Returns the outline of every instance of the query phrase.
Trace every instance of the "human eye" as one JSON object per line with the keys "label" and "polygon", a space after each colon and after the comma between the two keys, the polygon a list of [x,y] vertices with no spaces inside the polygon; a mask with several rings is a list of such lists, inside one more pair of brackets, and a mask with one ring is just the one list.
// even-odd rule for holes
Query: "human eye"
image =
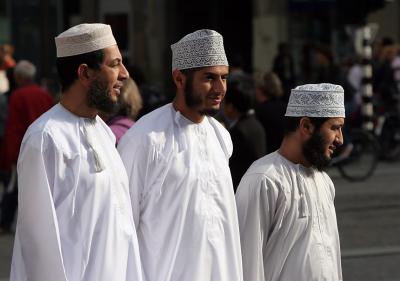
{"label": "human eye", "polygon": [[334,131],[341,131],[343,127],[343,125],[339,125],[336,124],[332,125],[331,129]]}
{"label": "human eye", "polygon": [[121,59],[116,59],[112,61],[111,66],[114,67],[119,67],[120,66],[122,62]]}
{"label": "human eye", "polygon": [[214,77],[212,74],[206,74],[205,77],[206,80],[211,81],[215,78]]}

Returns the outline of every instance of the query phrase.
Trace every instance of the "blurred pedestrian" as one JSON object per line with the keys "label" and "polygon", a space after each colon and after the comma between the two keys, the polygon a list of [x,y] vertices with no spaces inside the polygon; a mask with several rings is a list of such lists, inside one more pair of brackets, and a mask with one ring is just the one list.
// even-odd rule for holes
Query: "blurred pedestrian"
{"label": "blurred pedestrian", "polygon": [[273,63],[272,71],[278,76],[282,84],[283,92],[283,97],[282,95],[283,100],[287,101],[289,97],[290,90],[294,87],[296,81],[294,63],[294,59],[291,53],[290,46],[287,42],[280,42],[278,45],[278,52],[274,58]]}
{"label": "blurred pedestrian", "polygon": [[280,149],[254,162],[242,179],[236,194],[242,247],[244,280],[260,281],[295,280],[301,281],[320,280],[342,281],[341,258],[338,231],[334,203],[335,192],[333,183],[323,169],[329,163],[334,150],[343,143],[342,129],[345,115],[343,89],[340,85],[326,84],[309,84],[294,88],[291,93],[286,113],[286,131]]}
{"label": "blurred pedestrian", "polygon": [[35,83],[36,68],[30,61],[22,60],[15,66],[14,73],[17,89],[11,95],[9,100],[8,113],[5,130],[4,143],[4,156],[5,170],[9,172],[10,176],[7,183],[7,188],[3,196],[1,203],[0,232],[10,232],[14,218],[17,206],[17,196],[16,165],[22,140],[25,133],[29,126],[41,115],[53,106],[53,99],[50,93],[45,90]]}
{"label": "blurred pedestrian", "polygon": [[[12,46],[8,44],[1,44],[0,47],[0,158],[4,158],[4,148],[4,140],[5,126],[7,115],[8,99],[10,94],[14,88],[12,73],[15,66],[15,61],[12,56],[14,50]],[[1,192],[1,185],[6,181],[6,177],[4,171],[6,169],[5,165],[5,161],[0,161],[0,194]]]}
{"label": "blurred pedestrian", "polygon": [[235,191],[242,177],[251,164],[257,159],[266,154],[266,138],[264,129],[262,125],[255,116],[254,105],[255,91],[254,80],[250,77],[242,76],[236,78],[233,82],[229,82],[224,102],[224,113],[231,121],[231,127],[228,129],[231,135],[233,146],[233,153],[229,160],[229,164],[231,171],[234,189]]}
{"label": "blurred pedestrian", "polygon": [[116,144],[118,144],[120,139],[130,127],[134,124],[143,104],[141,95],[138,87],[134,80],[129,78],[124,80],[121,92],[118,98],[118,104],[117,104],[113,114],[109,117],[105,116],[106,123],[110,128],[114,134],[116,138]]}
{"label": "blurred pedestrian", "polygon": [[236,80],[236,78],[240,78],[239,79],[244,76],[247,77],[251,77],[251,75],[244,70],[244,60],[243,56],[239,53],[234,53],[231,58],[230,56],[229,63],[229,72],[228,83],[230,79],[231,80]]}
{"label": "blurred pedestrian", "polygon": [[257,104],[255,108],[256,116],[263,126],[265,130],[266,138],[266,152],[271,153],[279,148],[283,138],[284,132],[284,116],[286,108],[286,104],[283,100],[283,91],[281,82],[278,76],[272,72],[267,72],[256,77],[256,96]]}
{"label": "blurred pedestrian", "polygon": [[382,53],[381,62],[375,70],[374,75],[374,91],[379,102],[379,108],[381,108],[386,112],[397,112],[398,103],[400,94],[397,83],[396,78],[396,70],[393,66],[393,62],[394,62],[397,55],[397,46],[394,44],[383,46]]}
{"label": "blurred pedestrian", "polygon": [[142,100],[142,107],[139,113],[136,117],[136,120],[140,118],[144,115],[166,104],[168,99],[163,91],[156,85],[152,83],[153,81],[149,83],[147,79],[143,70],[137,65],[132,64],[127,67],[127,68],[132,78],[135,82],[139,90]]}
{"label": "blurred pedestrian", "polygon": [[95,23],[77,25],[65,31],[55,38],[57,53],[57,65],[62,91],[60,102],[44,114],[31,125],[24,136],[18,161],[19,202],[17,227],[12,264],[11,280],[70,281],[79,280],[114,281],[142,280],[136,233],[132,217],[128,186],[128,179],[122,162],[115,147],[115,137],[109,128],[97,115],[100,111],[109,112],[114,106],[122,86],[122,81],[128,78],[128,73],[123,64],[121,55],[109,25]]}
{"label": "blurred pedestrian", "polygon": [[333,53],[331,48],[328,46],[320,44],[317,44],[314,49],[314,60],[313,71],[312,75],[313,78],[312,83],[337,83],[342,82],[340,78],[341,78],[341,71],[338,66],[335,62]]}
{"label": "blurred pedestrian", "polygon": [[12,57],[14,50],[12,46],[8,44],[1,44],[0,47],[0,95],[2,95],[10,90],[10,82],[7,76],[7,71],[15,67],[16,63],[13,57]]}
{"label": "blurred pedestrian", "polygon": [[228,72],[228,63],[225,53],[222,36],[214,30],[202,29],[189,34],[171,46],[172,52],[172,77],[177,89],[173,102],[155,110],[139,119],[121,139],[118,148],[130,178],[130,190],[135,223],[138,233],[139,244],[145,278],[148,281],[169,281],[182,280],[201,281],[205,280],[232,281],[243,280],[237,215],[231,177],[228,160],[232,153],[232,144],[229,134],[223,126],[211,116],[217,112],[225,95]]}

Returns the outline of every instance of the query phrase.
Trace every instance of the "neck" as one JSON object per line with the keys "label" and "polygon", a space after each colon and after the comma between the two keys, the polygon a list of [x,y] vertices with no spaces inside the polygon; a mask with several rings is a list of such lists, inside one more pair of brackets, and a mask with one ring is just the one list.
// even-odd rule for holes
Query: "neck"
{"label": "neck", "polygon": [[95,118],[98,113],[98,109],[92,108],[87,105],[86,96],[82,91],[78,91],[78,89],[71,87],[72,88],[67,91],[63,92],[60,98],[60,104],[67,110],[79,117],[90,118]]}
{"label": "neck", "polygon": [[202,114],[194,109],[190,108],[186,105],[184,101],[175,97],[172,103],[173,106],[176,111],[178,111],[185,117],[194,123],[201,123],[204,119],[205,115],[203,114]]}
{"label": "neck", "polygon": [[303,154],[302,147],[300,140],[296,138],[296,135],[289,135],[285,136],[279,149],[279,153],[288,160],[296,164],[300,164],[306,167],[311,167],[310,163],[306,160]]}

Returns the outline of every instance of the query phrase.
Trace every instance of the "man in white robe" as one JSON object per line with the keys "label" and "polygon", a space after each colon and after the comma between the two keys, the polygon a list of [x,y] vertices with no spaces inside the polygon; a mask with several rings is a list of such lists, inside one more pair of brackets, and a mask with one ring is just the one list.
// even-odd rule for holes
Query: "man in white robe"
{"label": "man in white robe", "polygon": [[172,76],[177,89],[174,101],[142,117],[121,139],[118,148],[128,173],[134,218],[138,236],[140,253],[146,281],[233,281],[242,280],[242,273],[240,243],[237,213],[228,161],[232,151],[232,144],[229,134],[223,126],[209,115],[217,112],[225,95],[228,70],[228,63],[225,55],[222,36],[217,32],[210,30],[200,30],[188,35],[172,46],[173,58]]}
{"label": "man in white robe", "polygon": [[236,195],[240,229],[244,277],[244,281],[286,281],[290,280],[303,281],[337,281],[342,279],[339,238],[334,203],[335,189],[330,178],[322,169],[329,163],[333,151],[343,143],[342,129],[344,122],[344,95],[342,86],[324,83],[304,85],[292,90],[285,117],[285,136],[279,149],[254,162],[241,180]]}
{"label": "man in white robe", "polygon": [[24,136],[18,161],[19,202],[18,217],[11,272],[11,281],[142,281],[142,274],[136,233],[132,215],[127,174],[115,146],[115,137],[109,128],[97,115],[99,111],[110,111],[116,102],[122,83],[129,75],[122,62],[122,58],[109,25],[99,24],[82,24],[70,28],[55,38],[57,50],[57,66],[60,76],[62,91],[60,102],[44,114],[31,125]]}

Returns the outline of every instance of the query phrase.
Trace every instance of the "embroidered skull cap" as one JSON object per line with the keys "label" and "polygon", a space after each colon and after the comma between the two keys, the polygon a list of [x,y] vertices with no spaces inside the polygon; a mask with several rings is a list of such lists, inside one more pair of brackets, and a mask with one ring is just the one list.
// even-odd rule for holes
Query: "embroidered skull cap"
{"label": "embroidered skull cap", "polygon": [[342,86],[328,83],[322,83],[320,84],[309,84],[298,86],[294,89],[291,90],[291,92],[285,116],[296,117],[345,117],[344,98],[344,90]]}
{"label": "embroidered skull cap", "polygon": [[171,45],[172,55],[172,71],[177,69],[179,70],[210,66],[217,66],[221,65],[225,66],[229,66],[224,48],[222,35],[213,30],[205,29],[201,29],[187,35],[176,43]]}
{"label": "embroidered skull cap", "polygon": [[109,47],[109,46],[116,45],[116,41],[113,35],[110,25],[103,24],[99,23],[85,23],[74,26],[58,35],[55,39],[57,54],[58,58],[78,55],[91,52]]}

